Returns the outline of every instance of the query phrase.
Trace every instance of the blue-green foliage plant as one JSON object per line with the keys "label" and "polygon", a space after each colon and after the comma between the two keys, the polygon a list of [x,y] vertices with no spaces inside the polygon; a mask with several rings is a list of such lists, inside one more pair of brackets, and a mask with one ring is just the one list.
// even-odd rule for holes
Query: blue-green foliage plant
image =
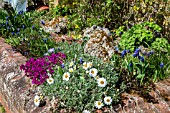
{"label": "blue-green foliage plant", "polygon": [[141,49],[137,48],[136,48],[133,54],[127,52],[127,50],[124,50],[122,53],[122,68],[128,70],[128,78],[135,78],[140,84],[141,85],[145,84],[149,82],[156,82],[165,78],[169,76],[170,75],[170,71],[167,70],[170,70],[170,62],[166,62],[168,61],[168,55],[166,54],[161,54],[161,52],[154,51],[150,51],[146,53],[142,53]]}

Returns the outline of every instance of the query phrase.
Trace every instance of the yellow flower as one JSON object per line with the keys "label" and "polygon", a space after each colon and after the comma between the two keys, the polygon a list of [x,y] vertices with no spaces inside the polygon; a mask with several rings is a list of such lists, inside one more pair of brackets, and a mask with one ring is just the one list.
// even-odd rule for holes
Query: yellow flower
{"label": "yellow flower", "polygon": [[40,94],[39,98],[40,96],[40,100],[44,100],[42,99],[44,98],[42,94]]}
{"label": "yellow flower", "polygon": [[77,37],[78,39],[81,38],[81,35],[78,35]]}
{"label": "yellow flower", "polygon": [[77,37],[75,35],[71,35],[73,36],[71,37],[75,39]]}
{"label": "yellow flower", "polygon": [[62,5],[62,8],[66,7],[64,6],[66,5]]}
{"label": "yellow flower", "polygon": [[74,2],[71,4],[75,5],[78,3]]}
{"label": "yellow flower", "polygon": [[139,9],[139,7],[135,6],[133,7],[134,11],[138,11]]}
{"label": "yellow flower", "polygon": [[80,27],[76,24],[75,27],[76,29]]}
{"label": "yellow flower", "polygon": [[87,18],[87,21],[90,21],[91,18]]}
{"label": "yellow flower", "polygon": [[153,22],[153,18],[150,18],[150,22]]}
{"label": "yellow flower", "polygon": [[71,68],[70,67],[69,72],[73,72],[73,68]]}

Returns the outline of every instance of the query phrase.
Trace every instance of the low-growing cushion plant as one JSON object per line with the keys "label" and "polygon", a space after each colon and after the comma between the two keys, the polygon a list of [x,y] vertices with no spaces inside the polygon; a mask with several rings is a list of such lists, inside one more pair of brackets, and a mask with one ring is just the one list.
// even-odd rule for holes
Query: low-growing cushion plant
{"label": "low-growing cushion plant", "polygon": [[[62,67],[58,67],[51,76],[54,81],[54,83],[53,84],[45,83],[42,87],[43,92],[46,96],[53,97],[53,96],[59,99],[59,109],[63,108],[75,110],[77,112],[81,112],[84,110],[88,110],[92,112],[94,112],[95,109],[99,109],[103,107],[112,107],[112,105],[118,103],[120,100],[120,95],[124,90],[123,84],[121,84],[121,90],[117,85],[117,83],[119,79],[118,73],[114,70],[115,66],[114,63],[110,64],[98,59],[89,57],[90,56],[83,56],[81,57],[76,57],[69,60],[70,61],[66,60]],[[108,100],[105,99],[108,98]]]}

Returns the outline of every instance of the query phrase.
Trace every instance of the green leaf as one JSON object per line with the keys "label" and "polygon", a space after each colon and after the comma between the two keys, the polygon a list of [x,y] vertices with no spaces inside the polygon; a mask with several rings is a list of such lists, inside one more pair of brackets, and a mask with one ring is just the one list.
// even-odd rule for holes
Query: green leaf
{"label": "green leaf", "polygon": [[135,78],[140,79],[141,79],[146,75],[144,74],[140,74]]}
{"label": "green leaf", "polygon": [[154,74],[153,82],[156,82],[157,80],[157,69]]}
{"label": "green leaf", "polygon": [[58,72],[61,77],[63,75],[63,71],[61,67],[59,65],[58,68]]}

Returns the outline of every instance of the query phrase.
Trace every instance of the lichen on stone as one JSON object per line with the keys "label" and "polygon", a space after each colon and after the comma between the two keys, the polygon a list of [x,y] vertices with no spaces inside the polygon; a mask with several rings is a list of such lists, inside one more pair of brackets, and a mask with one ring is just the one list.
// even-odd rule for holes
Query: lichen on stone
{"label": "lichen on stone", "polygon": [[84,53],[86,53],[92,56],[98,57],[101,58],[106,59],[110,58],[115,51],[114,48],[115,44],[110,32],[107,28],[102,27],[94,25],[90,28],[85,29],[84,32],[83,37],[88,37],[90,38],[87,42],[84,49]]}
{"label": "lichen on stone", "polygon": [[61,33],[65,34],[67,30],[66,27],[68,22],[67,18],[63,17],[56,17],[54,18],[50,21],[45,21],[45,24],[43,25],[41,25],[45,32],[53,33],[57,33],[57,34]]}

